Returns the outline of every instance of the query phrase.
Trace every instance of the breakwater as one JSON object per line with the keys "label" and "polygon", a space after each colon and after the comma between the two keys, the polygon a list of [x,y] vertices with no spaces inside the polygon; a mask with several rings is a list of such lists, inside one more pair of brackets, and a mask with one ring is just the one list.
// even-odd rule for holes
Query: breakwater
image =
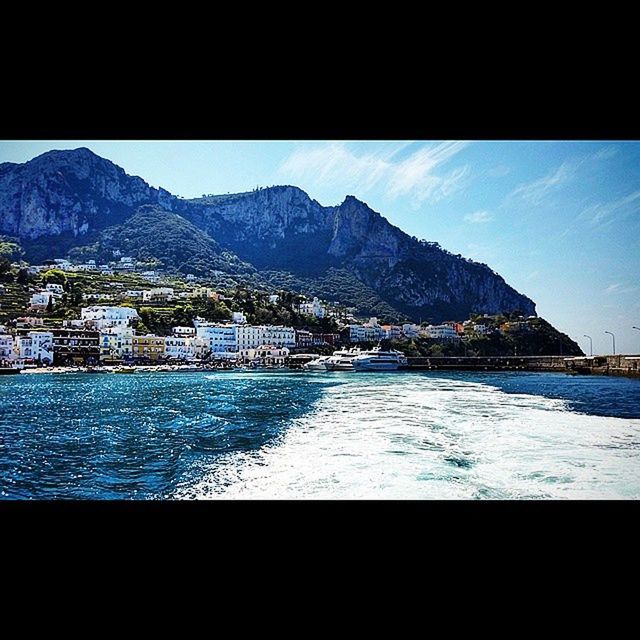
{"label": "breakwater", "polygon": [[408,357],[407,370],[446,370],[479,371],[551,371],[578,374],[611,375],[619,375],[640,378],[640,355],[617,355],[611,356],[576,357],[556,356],[502,356],[480,357]]}

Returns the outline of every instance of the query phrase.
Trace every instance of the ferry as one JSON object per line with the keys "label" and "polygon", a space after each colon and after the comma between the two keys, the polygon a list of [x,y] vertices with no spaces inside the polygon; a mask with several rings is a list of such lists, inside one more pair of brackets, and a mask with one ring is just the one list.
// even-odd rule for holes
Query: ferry
{"label": "ferry", "polygon": [[331,356],[321,356],[302,365],[302,369],[309,371],[327,371],[327,367],[326,364],[330,357]]}
{"label": "ferry", "polygon": [[351,348],[349,349],[344,349],[336,351],[325,362],[325,366],[328,371],[353,371],[352,362],[357,356],[361,354],[361,350],[358,348]]}
{"label": "ferry", "polygon": [[407,359],[403,353],[395,350],[383,350],[379,345],[356,356],[351,362],[352,368],[356,371],[392,371],[396,370],[401,366],[407,365]]}

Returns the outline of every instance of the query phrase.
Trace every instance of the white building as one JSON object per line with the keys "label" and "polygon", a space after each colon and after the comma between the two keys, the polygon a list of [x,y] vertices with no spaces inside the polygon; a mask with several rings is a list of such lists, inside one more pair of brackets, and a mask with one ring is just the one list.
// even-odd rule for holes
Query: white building
{"label": "white building", "polygon": [[290,352],[288,348],[284,347],[277,347],[273,345],[260,345],[259,347],[240,350],[239,356],[243,363],[253,363],[262,366],[284,365],[287,358]]}
{"label": "white building", "polygon": [[20,359],[29,359],[46,364],[51,364],[54,358],[53,349],[53,334],[50,332],[38,332],[34,331],[24,335],[16,336],[15,343],[15,351]]}
{"label": "white building", "polygon": [[273,295],[269,295],[269,302],[272,304],[274,304],[278,302],[279,300],[279,295],[277,294],[271,294]]}
{"label": "white building", "polygon": [[428,325],[424,330],[426,337],[433,339],[456,339],[460,337],[458,335],[453,325],[448,324],[443,324],[439,325]]}
{"label": "white building", "polygon": [[174,299],[174,289],[171,287],[157,287],[147,290],[143,291],[143,301],[170,301]]}
{"label": "white building", "polygon": [[415,324],[406,323],[402,325],[402,332],[405,337],[410,338],[415,338],[419,336],[420,332],[420,326]]}
{"label": "white building", "polygon": [[198,323],[196,330],[196,336],[204,340],[207,349],[213,353],[228,353],[237,351],[237,340],[236,331],[237,325],[229,324],[212,324]]}
{"label": "white building", "polygon": [[142,297],[144,292],[143,290],[128,290],[125,292],[125,296],[133,298],[138,297]]}
{"label": "white building", "polygon": [[101,358],[119,358],[132,357],[133,353],[133,337],[136,333],[130,326],[110,326],[102,329],[100,335]]}
{"label": "white building", "polygon": [[184,360],[192,360],[203,356],[208,349],[208,345],[205,339],[199,337],[174,335],[165,339],[165,357]]}
{"label": "white building", "polygon": [[386,337],[385,330],[381,327],[369,327],[357,324],[349,325],[349,332],[350,330],[349,338],[350,342],[378,341]]}
{"label": "white building", "polygon": [[478,323],[472,323],[465,327],[465,331],[470,331],[477,335],[486,335],[488,331],[488,326],[484,324]]}
{"label": "white building", "polygon": [[63,286],[61,284],[51,283],[46,284],[46,291],[51,293],[55,297],[61,297],[64,292]]}
{"label": "white building", "polygon": [[191,293],[189,297],[204,297],[216,300],[218,300],[219,296],[215,290],[207,287],[195,287]]}
{"label": "white building", "polygon": [[318,318],[324,318],[326,314],[326,310],[322,305],[317,297],[314,297],[312,302],[305,302],[300,305],[300,312],[306,314],[313,315]]}
{"label": "white building", "polygon": [[195,327],[183,326],[174,326],[172,330],[173,335],[185,337],[193,337],[196,335],[196,331]]}
{"label": "white building", "polygon": [[139,318],[137,312],[134,308],[114,306],[90,306],[81,309],[81,318],[85,323],[89,322],[99,330],[107,327],[122,326],[130,326],[131,321]]}
{"label": "white building", "polygon": [[79,272],[94,271],[98,269],[94,260],[91,260],[86,262],[88,263],[75,265],[71,267],[71,270]]}
{"label": "white building", "polygon": [[246,318],[243,312],[232,312],[232,322],[236,324],[246,324]]}
{"label": "white building", "polygon": [[62,270],[70,270],[72,266],[71,262],[65,259],[54,259],[54,261],[56,265],[56,267]]}
{"label": "white building", "polygon": [[52,293],[46,290],[42,290],[31,295],[29,303],[31,308],[37,309],[40,308],[46,308],[51,300],[51,305],[55,304]]}
{"label": "white building", "polygon": [[402,327],[394,325],[382,325],[385,332],[385,338],[390,339],[398,339],[402,337]]}
{"label": "white building", "polygon": [[83,294],[82,297],[83,300],[110,300],[114,298],[113,294],[99,293],[92,293],[88,294]]}
{"label": "white building", "polygon": [[377,318],[373,317],[370,320],[362,325],[356,324],[349,325],[349,338],[350,342],[377,341],[384,339],[386,336],[386,332],[384,328],[378,324]]}
{"label": "white building", "polygon": [[12,335],[4,334],[0,334],[0,362],[5,361],[12,360],[14,357],[14,340]]}
{"label": "white building", "polygon": [[292,348],[296,346],[295,330],[291,327],[277,326],[279,325],[267,326],[237,325],[237,350],[256,348],[264,344],[272,345],[279,348],[284,347]]}

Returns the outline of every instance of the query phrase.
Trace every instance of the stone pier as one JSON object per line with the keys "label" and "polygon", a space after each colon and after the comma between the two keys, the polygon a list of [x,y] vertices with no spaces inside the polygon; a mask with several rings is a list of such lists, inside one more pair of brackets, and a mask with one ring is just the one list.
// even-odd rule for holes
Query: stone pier
{"label": "stone pier", "polygon": [[409,357],[407,369],[412,370],[452,370],[475,371],[552,371],[579,374],[618,375],[640,378],[640,355],[617,355],[615,356],[571,357],[561,356],[501,356],[479,357]]}

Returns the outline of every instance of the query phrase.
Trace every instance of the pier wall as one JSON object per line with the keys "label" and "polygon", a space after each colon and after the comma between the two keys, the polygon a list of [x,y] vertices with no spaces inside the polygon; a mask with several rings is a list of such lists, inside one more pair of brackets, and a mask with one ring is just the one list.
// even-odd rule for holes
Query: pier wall
{"label": "pier wall", "polygon": [[577,357],[555,356],[503,356],[481,357],[408,357],[408,368],[412,370],[455,370],[478,371],[552,371],[583,374],[612,375],[620,375],[640,378],[640,355],[618,355],[614,356]]}

